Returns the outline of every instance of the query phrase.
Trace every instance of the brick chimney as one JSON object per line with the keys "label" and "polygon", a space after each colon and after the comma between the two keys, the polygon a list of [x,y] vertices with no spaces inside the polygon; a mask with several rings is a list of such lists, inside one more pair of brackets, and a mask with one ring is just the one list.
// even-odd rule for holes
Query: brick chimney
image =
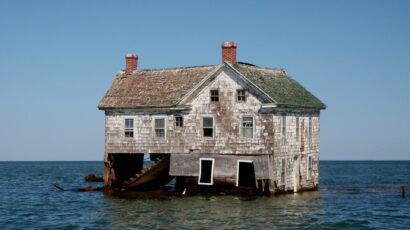
{"label": "brick chimney", "polygon": [[136,54],[126,54],[125,58],[126,60],[126,67],[125,71],[127,75],[130,74],[131,74],[137,69],[137,65],[138,57]]}
{"label": "brick chimney", "polygon": [[232,64],[236,64],[236,51],[237,45],[235,41],[226,41],[221,44],[222,49],[222,62],[224,62],[226,61]]}

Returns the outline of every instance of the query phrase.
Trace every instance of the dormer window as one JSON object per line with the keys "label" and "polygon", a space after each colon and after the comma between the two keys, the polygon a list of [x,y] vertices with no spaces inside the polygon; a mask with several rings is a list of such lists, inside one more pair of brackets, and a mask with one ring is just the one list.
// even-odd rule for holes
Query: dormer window
{"label": "dormer window", "polygon": [[210,90],[210,96],[211,102],[218,102],[219,100],[219,90]]}
{"label": "dormer window", "polygon": [[237,101],[240,102],[244,102],[246,101],[245,90],[244,90],[240,89],[242,90],[237,90]]}

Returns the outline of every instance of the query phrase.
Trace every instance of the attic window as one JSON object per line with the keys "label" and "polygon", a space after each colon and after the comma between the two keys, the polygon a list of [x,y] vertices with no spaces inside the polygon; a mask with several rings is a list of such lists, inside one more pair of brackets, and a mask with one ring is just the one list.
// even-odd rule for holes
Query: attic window
{"label": "attic window", "polygon": [[124,136],[127,137],[131,137],[131,139],[134,135],[134,119],[125,119],[124,122]]}
{"label": "attic window", "polygon": [[219,101],[219,90],[210,90],[210,94],[211,102],[215,102]]}
{"label": "attic window", "polygon": [[246,100],[245,94],[245,90],[237,90],[237,101],[240,102],[245,102]]}
{"label": "attic window", "polygon": [[175,126],[178,127],[183,127],[183,117],[181,116],[175,116]]}
{"label": "attic window", "polygon": [[154,125],[155,132],[155,136],[159,138],[165,138],[165,118],[155,118]]}

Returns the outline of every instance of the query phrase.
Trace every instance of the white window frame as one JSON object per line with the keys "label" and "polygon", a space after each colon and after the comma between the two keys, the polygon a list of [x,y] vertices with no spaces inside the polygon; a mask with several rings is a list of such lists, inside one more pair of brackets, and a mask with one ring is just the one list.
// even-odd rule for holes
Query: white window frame
{"label": "white window frame", "polygon": [[[308,155],[307,158],[306,166],[307,174],[306,173],[307,177],[306,177],[307,179],[305,180],[311,180],[312,175],[313,171],[313,159],[312,155]],[[311,170],[309,173],[309,160],[310,159],[311,164],[310,166]]]}
{"label": "white window frame", "polygon": [[[199,171],[198,184],[201,185],[213,185],[213,181],[214,167],[215,159],[213,158],[199,158]],[[202,164],[201,164],[203,160],[205,160],[212,161],[211,174],[211,181],[210,183],[206,183],[200,182],[201,178],[202,166]]]}
{"label": "white window frame", "polygon": [[236,187],[238,187],[239,183],[239,166],[241,162],[248,163],[253,163],[253,161],[251,160],[237,160],[237,165],[236,180]]}
{"label": "white window frame", "polygon": [[282,114],[280,118],[281,119],[280,123],[281,121],[281,130],[280,130],[282,137],[286,137],[287,135],[287,116],[283,114]]}
{"label": "white window frame", "polygon": [[[210,115],[204,115],[203,117],[202,115],[201,124],[201,129],[202,137],[205,138],[212,138],[212,139],[214,138],[216,133],[215,126],[215,121],[214,116]],[[204,118],[212,118],[212,137],[208,136],[204,136]]]}
{"label": "white window frame", "polygon": [[[123,130],[122,134],[124,138],[135,138],[135,119],[132,117],[124,117],[123,120]],[[130,129],[127,129],[126,126],[126,120],[130,120],[129,119],[133,120],[133,124],[132,129],[133,137],[129,137],[125,136],[125,132],[128,131],[130,131]]]}
{"label": "white window frame", "polygon": [[[241,117],[240,126],[240,133],[241,138],[246,139],[254,139],[255,137],[255,117],[252,115],[244,115]],[[252,137],[245,137],[243,131],[243,118],[252,118]]]}
{"label": "white window frame", "polygon": [[[153,136],[158,139],[166,139],[167,137],[167,116],[153,116],[152,119],[152,126]],[[155,129],[155,120],[157,119],[164,119],[164,137],[157,137]]]}

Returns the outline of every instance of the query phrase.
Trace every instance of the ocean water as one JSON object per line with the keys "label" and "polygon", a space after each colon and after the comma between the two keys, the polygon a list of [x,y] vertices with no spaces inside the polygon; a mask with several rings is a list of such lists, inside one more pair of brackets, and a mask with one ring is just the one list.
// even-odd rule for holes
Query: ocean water
{"label": "ocean water", "polygon": [[[84,182],[83,177],[89,173],[102,174],[102,162],[0,162],[0,229],[292,229],[296,228],[317,229],[410,229],[410,161],[320,161],[320,186],[319,191],[268,197],[248,197],[216,195],[186,196],[172,196],[138,193],[130,197],[121,197],[106,195],[101,192],[92,192],[86,193],[58,190],[51,184],[58,182],[63,188],[76,188],[95,184]],[[407,185],[406,198],[402,198],[400,185]]]}

